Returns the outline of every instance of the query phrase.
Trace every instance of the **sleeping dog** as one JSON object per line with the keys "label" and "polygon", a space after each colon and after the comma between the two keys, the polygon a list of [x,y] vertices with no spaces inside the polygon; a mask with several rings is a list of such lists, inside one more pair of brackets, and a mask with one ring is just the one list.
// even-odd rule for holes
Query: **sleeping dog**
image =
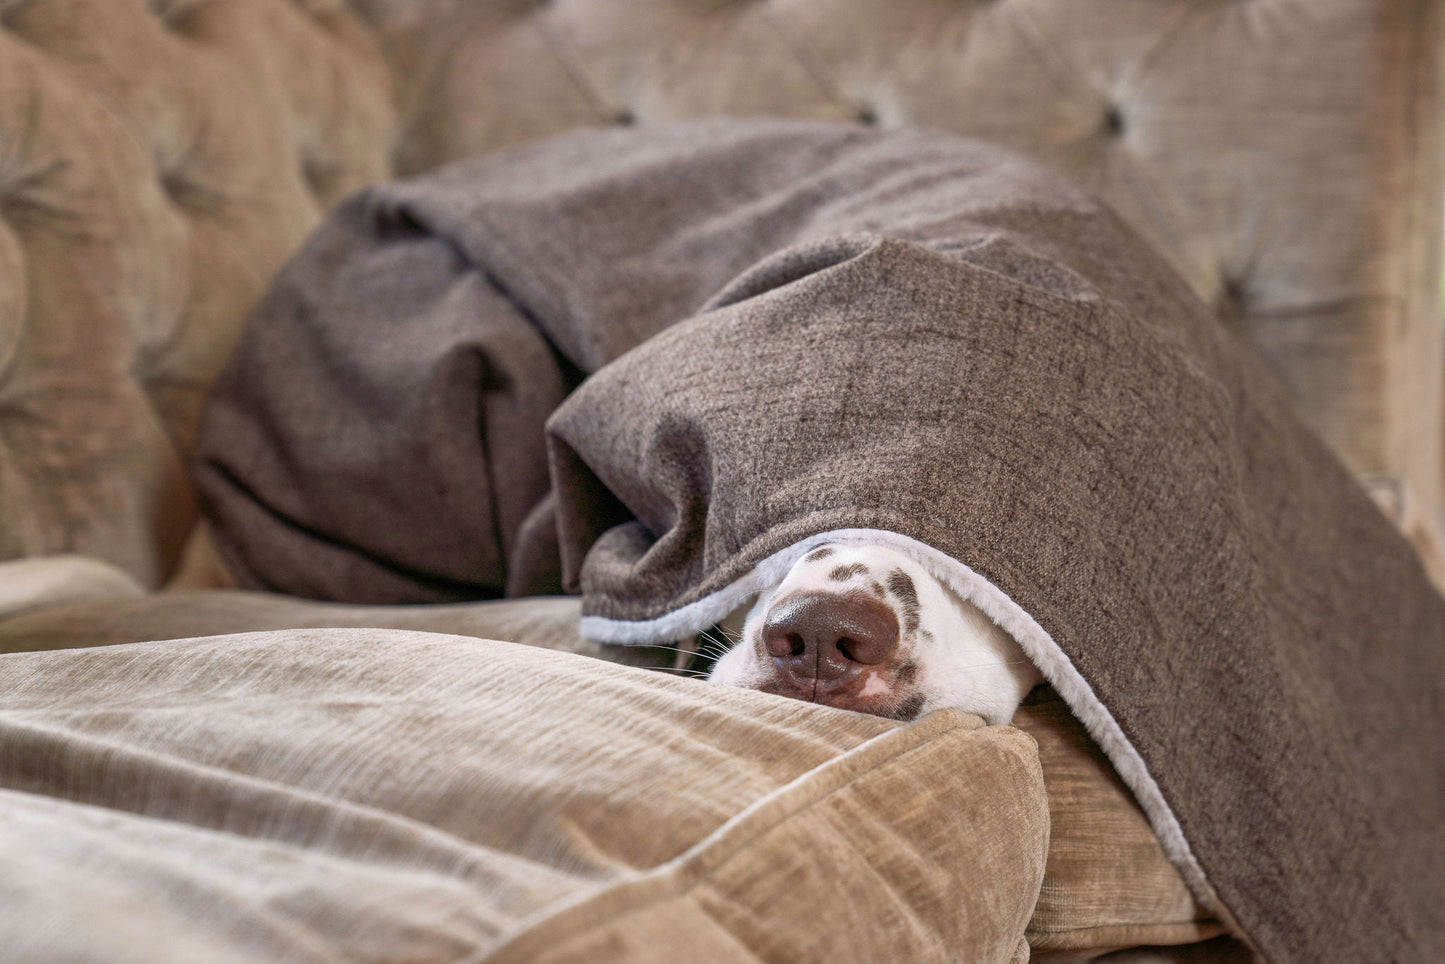
{"label": "sleeping dog", "polygon": [[977,714],[992,724],[1008,723],[1022,699],[1042,678],[1014,640],[972,604],[965,602],[911,558],[889,547],[824,544],[803,555],[777,584],[731,618],[734,644],[718,659],[709,676],[710,680],[907,721],[935,708],[953,707]]}

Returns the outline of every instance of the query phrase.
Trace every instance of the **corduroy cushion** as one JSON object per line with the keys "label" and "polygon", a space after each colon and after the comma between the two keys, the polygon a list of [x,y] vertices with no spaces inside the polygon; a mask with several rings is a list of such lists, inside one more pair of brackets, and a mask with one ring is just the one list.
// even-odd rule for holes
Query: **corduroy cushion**
{"label": "corduroy cushion", "polygon": [[1042,879],[1049,822],[1035,746],[1023,733],[946,710],[910,725],[504,643],[401,631],[311,630],[0,656],[0,942],[18,959],[205,960],[301,958],[544,961],[946,960],[1026,960],[1023,934]]}
{"label": "corduroy cushion", "polygon": [[[1099,751],[1061,701],[1046,690],[1022,707],[1013,724],[1037,741],[1051,824],[1045,873],[1026,933],[1035,954],[1095,954],[1117,947],[1190,943],[1219,933],[1219,925],[1195,902],[1163,851],[1137,804]],[[307,626],[387,627],[506,639],[555,650],[630,659],[644,658],[649,651],[626,647],[602,647],[577,637],[578,599],[558,597],[440,606],[377,607],[330,604],[241,591],[210,591],[92,601],[58,606],[0,621],[0,652],[97,646],[190,636],[203,632],[249,632]],[[608,706],[571,709],[577,718],[612,714],[610,722],[596,724],[603,731],[621,727],[630,716]],[[72,573],[75,560],[36,560],[23,563],[36,579],[47,562],[56,573]],[[671,681],[651,675],[646,683],[670,688]],[[90,595],[102,596],[109,584],[98,580]],[[0,564],[0,578],[22,563]],[[554,664],[542,665],[539,685]],[[690,759],[687,768],[706,762]]]}
{"label": "corduroy cushion", "polygon": [[1052,951],[1064,956],[1141,945],[1185,945],[1222,933],[1222,926],[1193,898],[1180,875],[1166,857],[1145,816],[1100,749],[1057,696],[1047,689],[1020,709],[1013,722],[1037,741],[1048,797],[1052,829],[1044,882],[1027,934],[1036,956]]}

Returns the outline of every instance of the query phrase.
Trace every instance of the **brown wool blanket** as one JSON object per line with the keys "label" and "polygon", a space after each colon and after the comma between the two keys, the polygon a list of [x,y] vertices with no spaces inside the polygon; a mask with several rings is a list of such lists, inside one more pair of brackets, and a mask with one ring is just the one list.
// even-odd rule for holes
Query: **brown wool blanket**
{"label": "brown wool blanket", "polygon": [[1407,546],[1294,412],[1281,388],[1147,247],[1095,202],[1047,172],[995,149],[943,136],[776,122],[716,123],[577,136],[363,193],[342,207],[283,274],[250,326],[206,416],[196,471],[225,557],[248,584],[334,600],[427,601],[580,589],[590,636],[633,643],[680,638],[715,621],[820,537],[885,540],[910,552],[1012,632],[1112,759],[1195,892],[1271,961],[1445,960],[1445,760],[1436,745],[1445,723],[1445,608]]}

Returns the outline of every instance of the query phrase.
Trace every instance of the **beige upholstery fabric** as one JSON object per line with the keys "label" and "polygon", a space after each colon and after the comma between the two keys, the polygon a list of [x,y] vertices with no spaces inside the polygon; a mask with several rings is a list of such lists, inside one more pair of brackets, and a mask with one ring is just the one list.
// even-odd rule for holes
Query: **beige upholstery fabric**
{"label": "beige upholstery fabric", "polygon": [[67,552],[82,552],[116,564],[149,587],[158,584],[173,566],[195,516],[183,463],[204,394],[228,353],[249,308],[331,202],[386,173],[384,149],[393,122],[386,69],[373,39],[340,3],[222,0],[199,4],[174,0],[39,0],[0,3],[0,558]]}
{"label": "beige upholstery fabric", "polygon": [[0,627],[7,624],[3,621],[26,613],[88,601],[97,601],[108,605],[111,601],[143,597],[146,590],[125,572],[112,565],[83,556],[52,556],[17,559],[0,563]]}
{"label": "beige upholstery fabric", "polygon": [[[773,114],[920,125],[997,140],[1057,165],[1103,195],[1173,257],[1201,295],[1266,352],[1312,420],[1371,486],[1382,506],[1424,547],[1441,526],[1442,420],[1438,310],[1440,200],[1439,5],[1425,0],[1364,0],[1183,4],[1161,0],[1013,0],[989,4],[901,0],[776,0],[699,5],[681,0],[580,0],[564,4],[482,0],[93,0],[13,0],[0,5],[0,558],[67,552],[97,555],[155,587],[173,571],[195,515],[182,466],[199,403],[250,306],[326,205],[388,172],[388,148],[403,173],[583,125],[656,121],[710,113]],[[391,91],[405,113],[397,130]]]}
{"label": "beige upholstery fabric", "polygon": [[1013,728],[984,728],[978,718],[947,710],[910,725],[504,643],[407,632],[312,630],[8,656],[0,667],[0,942],[16,960],[171,960],[816,961],[951,961],[960,947],[977,962],[1026,960],[1023,934],[1043,873],[1049,819],[1034,743]]}
{"label": "beige upholstery fabric", "polygon": [[[1036,954],[1090,955],[1137,944],[1181,944],[1217,934],[1219,926],[1196,904],[1180,876],[1165,856],[1144,815],[1098,749],[1057,697],[1035,700],[1021,708],[1014,725],[1036,741],[1048,798],[1051,828],[1045,874],[1026,934]],[[239,591],[177,593],[58,606],[0,622],[0,653],[96,646],[187,637],[200,632],[250,633],[294,627],[357,627],[353,649],[362,651],[375,626],[505,639],[555,650],[656,665],[670,661],[670,654],[627,647],[602,647],[577,637],[578,599],[558,597],[443,606],[383,607],[342,606]]]}
{"label": "beige upholstery fabric", "polygon": [[[406,629],[496,639],[593,656],[605,656],[611,661],[655,662],[657,651],[630,647],[601,647],[577,636],[579,601],[576,597],[548,597],[430,606],[349,606],[239,590],[202,590],[129,597],[119,596],[58,605],[0,620],[0,653],[91,647],[215,634],[283,629],[333,627]],[[101,587],[87,587],[98,594]]]}
{"label": "beige upholstery fabric", "polygon": [[[1140,0],[1011,0],[990,4],[920,0],[778,0],[700,5],[673,0],[540,4],[510,0],[352,0],[374,25],[365,27],[339,0],[0,0],[0,559],[82,551],[121,569],[45,564],[4,585],[6,612],[84,598],[94,600],[0,622],[12,649],[19,638],[72,646],[76,633],[115,634],[132,615],[154,628],[167,607],[185,615],[194,597],[126,601],[138,583],[153,588],[174,569],[195,514],[182,467],[199,402],[254,299],[329,203],[387,172],[387,148],[405,171],[584,124],[643,122],[722,111],[924,124],[1015,145],[1075,174],[1170,251],[1197,289],[1268,353],[1312,418],[1419,542],[1439,523],[1442,438],[1438,309],[1440,189],[1438,59],[1440,5],[1424,0],[1332,0],[1209,4]],[[1128,928],[1133,918],[1046,889],[1039,908],[1058,907],[1058,928],[1032,924],[1035,941],[1052,941],[1070,927]],[[190,618],[227,628],[257,617],[331,621],[345,617],[221,595]],[[185,951],[184,934],[130,916],[73,918],[77,934],[104,925]],[[1189,912],[1167,897],[1155,905],[1178,925]],[[1048,879],[1083,864],[1053,852]],[[389,84],[406,115],[397,135]],[[28,846],[64,845],[62,837],[39,835]],[[396,76],[387,77],[378,50],[386,46]],[[210,944],[190,957],[221,959]],[[1072,792],[1055,778],[1050,795]]]}
{"label": "beige upholstery fabric", "polygon": [[1161,848],[1144,815],[1103,754],[1060,699],[1056,697],[1023,706],[1013,722],[1037,741],[1045,778],[1053,829],[1044,881],[1028,932],[1030,947],[1040,955],[1058,951],[1060,955],[1138,945],[1185,945],[1214,936],[1222,929],[1195,900]]}

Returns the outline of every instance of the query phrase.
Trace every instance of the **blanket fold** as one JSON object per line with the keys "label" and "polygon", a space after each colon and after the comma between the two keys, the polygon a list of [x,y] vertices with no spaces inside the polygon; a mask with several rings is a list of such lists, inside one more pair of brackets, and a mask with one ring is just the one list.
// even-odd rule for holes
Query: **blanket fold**
{"label": "blanket fold", "polygon": [[401,602],[566,588],[583,592],[586,631],[611,642],[667,642],[707,627],[820,537],[887,541],[912,554],[1013,633],[1110,757],[1197,894],[1270,960],[1445,960],[1444,760],[1432,744],[1445,722],[1445,608],[1408,546],[1293,411],[1282,388],[1151,250],[1098,203],[1049,172],[991,147],[935,135],[780,122],[710,123],[576,136],[369,192],[348,204],[288,269],[251,326],[209,409],[197,473],[226,557],[251,584],[329,598]]}

